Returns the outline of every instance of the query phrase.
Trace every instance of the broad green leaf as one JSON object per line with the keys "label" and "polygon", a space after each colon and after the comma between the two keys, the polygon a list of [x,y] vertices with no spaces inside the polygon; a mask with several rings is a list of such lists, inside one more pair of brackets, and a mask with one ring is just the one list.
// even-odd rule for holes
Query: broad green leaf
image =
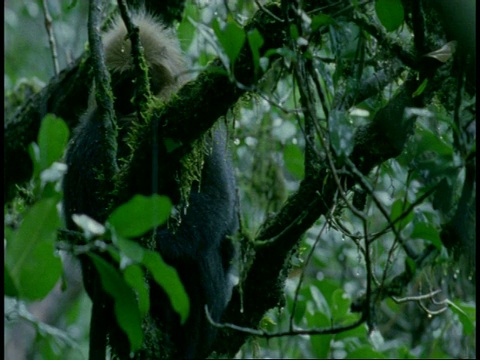
{"label": "broad green leaf", "polygon": [[293,23],[291,23],[289,29],[290,27],[290,37],[294,40],[298,39],[300,36],[297,26]]}
{"label": "broad green leaf", "polygon": [[178,38],[182,40],[180,43],[182,49],[186,54],[192,42],[195,37],[195,32],[197,31],[197,27],[193,23],[192,19],[198,19],[198,8],[191,4],[187,4],[183,15],[182,20],[179,25],[177,31]]}
{"label": "broad green leaf", "polygon": [[426,181],[436,183],[440,180],[439,177],[445,177],[449,178],[450,184],[454,183],[458,174],[458,165],[456,164],[452,142],[449,139],[448,134],[442,135],[434,132],[422,124],[418,124],[414,136],[415,142],[412,147],[412,153],[414,157],[411,163],[411,168],[418,172]]}
{"label": "broad green leaf", "polygon": [[409,273],[414,274],[415,274],[417,266],[415,261],[412,258],[408,257],[405,260],[405,268]]}
{"label": "broad green leaf", "polygon": [[416,223],[410,236],[412,238],[417,238],[425,240],[431,242],[437,249],[441,249],[442,243],[438,231],[433,224],[429,223],[425,223]]}
{"label": "broad green leaf", "polygon": [[[299,325],[304,318],[307,308],[307,301],[298,301],[298,299],[295,305],[294,322]],[[293,310],[293,297],[288,296],[290,297],[287,297],[288,304],[288,308]]]}
{"label": "broad green leaf", "polygon": [[51,198],[41,200],[32,206],[25,215],[24,219],[14,237],[7,245],[6,255],[6,264],[13,283],[18,290],[19,296],[24,299],[33,300],[40,299],[46,296],[54,286],[60,277],[62,269],[60,258],[54,255],[54,245],[56,238],[57,230],[60,226],[60,222],[55,199]]}
{"label": "broad green leaf", "polygon": [[[187,320],[189,309],[189,300],[182,283],[175,269],[164,262],[158,253],[145,249],[133,241],[124,238],[118,237],[116,241],[119,248],[126,256],[134,261],[143,265],[151,272],[155,281],[162,287],[169,297],[173,308],[180,315],[182,322]],[[140,293],[144,290],[139,289],[127,280],[127,282]],[[138,305],[143,309],[147,307],[147,303]],[[140,275],[137,273],[129,276],[136,276],[137,282]],[[140,294],[138,296],[144,296]],[[127,269],[131,267],[130,265]]]}
{"label": "broad green leaf", "polygon": [[4,267],[4,295],[13,297],[17,297],[18,295],[18,291],[10,275],[9,269],[5,264]]}
{"label": "broad green leaf", "polygon": [[298,179],[303,179],[304,175],[304,157],[302,152],[298,146],[293,144],[289,144],[284,147],[283,154],[285,165],[289,172],[293,175]]}
{"label": "broad green leaf", "polygon": [[348,359],[370,359],[385,358],[385,355],[373,349],[372,350],[372,346],[364,345],[359,348],[358,348],[353,351],[349,352],[345,358]]}
{"label": "broad green leaf", "polygon": [[[344,340],[351,338],[355,338],[363,341],[367,341],[368,335],[367,327],[364,323],[360,325],[347,331],[342,332],[335,335],[335,340],[339,341]],[[349,313],[343,322],[343,324],[356,322],[360,318],[360,314],[355,314]]]}
{"label": "broad green leaf", "polygon": [[314,354],[315,358],[320,359],[328,359],[331,355],[331,347],[333,335],[316,335],[314,336],[310,336],[310,342],[313,354]]}
{"label": "broad green leaf", "polygon": [[118,237],[114,239],[116,244],[119,248],[127,257],[136,262],[141,263],[143,260],[146,249],[139,244],[134,241],[126,239],[127,238]]}
{"label": "broad green leaf", "polygon": [[38,138],[38,144],[40,152],[40,172],[50,167],[53,163],[53,162],[58,160],[62,157],[69,138],[69,131],[67,126],[63,120],[51,114],[47,114],[41,122]]}
{"label": "broad green leaf", "polygon": [[162,225],[167,220],[170,215],[172,205],[170,199],[164,196],[155,194],[149,197],[141,195],[136,195],[131,200],[115,209],[109,217],[108,222],[114,227],[117,234],[121,237],[132,238],[140,236],[157,226]]}
{"label": "broad green leaf", "polygon": [[[312,349],[312,351],[316,358],[328,358],[329,353],[330,354],[333,335],[317,335],[313,336],[310,336],[310,342]],[[307,312],[305,316],[308,326],[312,328],[327,328],[330,326],[331,320],[326,314],[318,312],[311,313]]]}
{"label": "broad green leaf", "polygon": [[318,308],[314,308],[307,311],[305,313],[305,319],[308,327],[313,328],[326,328],[330,326],[331,324],[331,316],[322,311],[317,309]]}
{"label": "broad green leaf", "polygon": [[330,305],[327,301],[326,298],[320,289],[314,286],[310,286],[310,290],[312,298],[315,304],[315,312],[323,314],[330,318],[332,317]]}
{"label": "broad green leaf", "polygon": [[312,18],[311,26],[311,30],[312,32],[317,30],[322,26],[328,25],[332,25],[336,22],[328,15],[324,14],[320,14],[315,16]]}
{"label": "broad green leaf", "polygon": [[138,303],[132,290],[124,279],[119,271],[101,257],[95,254],[89,254],[89,255],[100,275],[101,282],[104,289],[114,299],[114,309],[117,321],[122,330],[126,333],[130,343],[132,351],[140,349],[143,341],[142,322]]}
{"label": "broad green leaf", "polygon": [[150,303],[149,292],[144,276],[142,269],[139,265],[134,264],[129,266],[125,268],[124,273],[124,278],[127,284],[135,291],[137,296],[138,306],[142,320],[148,312],[150,307]]}
{"label": "broad green leaf", "polygon": [[459,320],[462,324],[464,329],[464,333],[467,335],[471,335],[474,331],[476,326],[475,327],[476,315],[476,307],[472,305],[456,303],[447,299],[447,303],[452,311],[453,312],[458,315]]}
{"label": "broad green leaf", "polygon": [[[402,199],[397,199],[393,204],[391,210],[391,220],[392,222],[399,218],[409,206],[410,204]],[[398,231],[402,229],[409,223],[413,220],[413,211],[410,211],[409,213],[404,216],[402,220],[399,220],[396,224]]]}
{"label": "broad green leaf", "polygon": [[401,0],[376,0],[375,5],[375,10],[378,18],[384,27],[390,32],[394,31],[401,26],[404,20],[404,9]]}
{"label": "broad green leaf", "polygon": [[247,34],[248,41],[252,54],[252,58],[254,66],[255,72],[255,74],[258,74],[260,66],[260,49],[264,42],[263,38],[260,33],[257,29],[254,29]]}
{"label": "broad green leaf", "polygon": [[144,255],[143,263],[152,274],[155,280],[163,289],[170,299],[172,307],[180,316],[182,325],[187,320],[190,309],[190,305],[188,296],[175,268],[166,264],[158,253],[151,251],[146,251]]}
{"label": "broad green leaf", "polygon": [[433,133],[432,130],[421,124],[417,127],[416,134],[417,152],[420,153],[428,151],[432,151],[437,153],[438,155],[451,157],[453,153],[453,148],[450,142],[448,142],[442,137],[437,134]]}
{"label": "broad green leaf", "polygon": [[332,317],[335,319],[340,319],[344,317],[349,311],[351,302],[346,293],[341,289],[338,289],[333,292],[332,297],[332,308],[331,306],[332,313]]}
{"label": "broad green leaf", "polygon": [[244,30],[237,23],[233,22],[227,22],[223,30],[220,27],[220,25],[217,19],[215,19],[212,25],[214,32],[218,39],[226,54],[230,61],[230,64],[233,64],[237,58],[245,42],[246,36]]}

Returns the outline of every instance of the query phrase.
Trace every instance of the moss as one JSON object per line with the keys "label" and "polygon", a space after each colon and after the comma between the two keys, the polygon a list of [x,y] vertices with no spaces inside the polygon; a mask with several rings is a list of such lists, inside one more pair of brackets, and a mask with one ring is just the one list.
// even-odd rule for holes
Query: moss
{"label": "moss", "polygon": [[23,79],[19,81],[13,90],[9,91],[5,94],[4,101],[4,111],[5,119],[8,121],[9,118],[13,116],[18,107],[24,104],[27,100],[29,98],[35,94],[39,93],[45,85],[37,78],[30,79]]}
{"label": "moss", "polygon": [[205,152],[207,148],[205,137],[204,137],[192,143],[192,151],[182,157],[180,163],[180,167],[178,179],[178,183],[182,202],[188,206],[188,201],[192,187],[195,181],[200,183],[202,168],[203,170]]}
{"label": "moss", "polygon": [[[164,101],[153,96],[149,96],[145,109],[141,115],[144,121],[132,121],[130,130],[126,139],[126,145],[130,150],[130,155],[125,159],[121,159],[122,166],[127,165],[132,159],[133,151],[138,145],[141,139],[152,138],[152,135],[145,136],[146,133],[156,132],[159,138],[159,146],[163,147],[163,151],[160,150],[160,155],[176,157],[179,149],[181,153],[179,163],[180,165],[174,176],[179,189],[180,198],[180,202],[188,207],[188,201],[192,186],[196,182],[200,183],[205,154],[211,150],[207,139],[209,133],[200,137],[184,148],[184,144],[171,137],[162,136],[162,131],[166,126],[166,124],[154,123],[155,119],[162,119],[166,118],[163,114],[167,105]],[[174,102],[181,100],[177,95],[173,95],[171,100]],[[148,145],[149,147],[154,146],[152,139]],[[167,119],[171,121],[175,121],[175,119]]]}

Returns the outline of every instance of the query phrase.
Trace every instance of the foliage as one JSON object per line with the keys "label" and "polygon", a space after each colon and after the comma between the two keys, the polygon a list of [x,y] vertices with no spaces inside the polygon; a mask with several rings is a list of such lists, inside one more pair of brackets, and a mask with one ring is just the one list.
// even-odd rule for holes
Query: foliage
{"label": "foliage", "polygon": [[[240,253],[236,265],[239,285],[232,296],[232,306],[224,321],[243,327],[243,331],[225,332],[220,352],[233,343],[224,339],[238,338],[243,345],[236,357],[336,358],[439,357],[476,357],[475,257],[475,90],[468,80],[472,58],[451,46],[443,47],[452,34],[438,26],[442,18],[430,2],[392,0],[327,2],[321,13],[307,0],[302,8],[294,8],[294,2],[282,1],[282,8],[265,2],[239,0],[227,2],[188,1],[177,31],[192,68],[192,78],[216,63],[240,92],[221,120],[229,123],[239,191],[242,227],[236,239]],[[83,216],[75,218],[88,242],[61,231],[60,182],[66,167],[61,163],[70,126],[54,115],[44,116],[34,143],[28,142],[32,171],[28,183],[18,184],[17,196],[5,205],[5,296],[19,300],[6,311],[6,319],[18,318],[35,328],[41,358],[80,357],[85,352],[87,299],[76,300],[61,321],[52,328],[23,307],[45,297],[62,278],[62,252],[91,256],[101,276],[103,286],[115,300],[117,320],[128,336],[133,351],[142,344],[142,322],[151,308],[144,276],[148,271],[167,292],[177,312],[186,319],[190,304],[180,281],[165,282],[177,273],[155,253],[131,240],[168,220],[172,203],[162,196],[136,197],[113,211],[105,225]],[[50,60],[49,52],[39,55],[25,48],[16,17],[23,15],[35,21],[42,19],[34,2],[26,2],[17,16],[13,4],[6,7],[6,90],[12,90],[24,75],[47,82],[52,73],[46,66],[28,69],[30,59]],[[249,28],[255,13],[263,13],[260,24],[274,26],[279,16],[290,19],[288,27],[279,27],[280,46],[261,26]],[[87,14],[79,3],[71,8],[54,8],[54,27],[67,26],[59,15],[79,16]],[[272,267],[276,278],[266,278],[272,288],[257,285]],[[285,240],[282,236],[298,226],[299,231]],[[15,332],[15,326],[5,322],[6,334]],[[306,198],[299,198],[309,185],[313,189]],[[21,100],[6,98],[6,104],[22,104]],[[21,52],[22,64],[10,60]],[[294,213],[296,199],[302,211]],[[265,310],[253,308],[267,302]],[[216,89],[229,95],[230,88]],[[440,62],[437,50],[443,48]]]}

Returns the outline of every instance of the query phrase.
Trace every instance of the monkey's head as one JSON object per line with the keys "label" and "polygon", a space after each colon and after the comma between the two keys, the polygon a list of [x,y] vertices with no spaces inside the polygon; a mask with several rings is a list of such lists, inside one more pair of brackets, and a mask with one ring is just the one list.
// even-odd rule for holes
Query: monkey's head
{"label": "monkey's head", "polygon": [[[143,48],[145,59],[149,67],[150,86],[153,94],[163,100],[167,99],[185,82],[185,71],[186,67],[178,41],[172,32],[164,27],[159,20],[146,13],[132,14],[132,20],[139,28],[140,41]],[[112,78],[112,86],[115,97],[115,109],[124,114],[128,114],[134,111],[131,102],[135,89],[135,80],[131,50],[131,42],[127,35],[127,30],[123,21],[119,18],[110,30],[103,35],[103,43],[105,51],[106,63]]]}

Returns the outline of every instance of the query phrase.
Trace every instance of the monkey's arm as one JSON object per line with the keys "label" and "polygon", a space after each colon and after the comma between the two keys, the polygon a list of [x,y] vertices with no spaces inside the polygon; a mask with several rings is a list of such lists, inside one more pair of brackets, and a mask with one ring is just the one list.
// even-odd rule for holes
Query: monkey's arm
{"label": "monkey's arm", "polygon": [[63,183],[64,195],[64,208],[67,227],[72,229],[74,225],[71,218],[72,214],[85,214],[101,222],[105,221],[108,209],[105,205],[112,202],[107,198],[111,197],[114,187],[113,179],[117,172],[116,155],[116,141],[111,122],[99,118],[98,109],[94,108],[89,110],[81,120],[81,124],[76,130],[71,141],[66,157],[66,163],[68,167]]}
{"label": "monkey's arm", "polygon": [[[76,228],[72,218],[72,214],[85,214],[100,222],[104,222],[109,210],[114,188],[113,180],[117,171],[116,156],[116,133],[110,120],[105,117],[101,117],[97,108],[93,107],[84,115],[71,140],[66,156],[66,161],[68,168],[63,180],[64,200],[64,214],[67,226],[71,230]],[[102,289],[99,277],[90,259],[87,255],[80,256],[85,287],[93,302],[92,314],[90,328],[90,358],[105,358],[107,326],[113,319],[105,320],[109,315],[105,305],[108,300]]]}

